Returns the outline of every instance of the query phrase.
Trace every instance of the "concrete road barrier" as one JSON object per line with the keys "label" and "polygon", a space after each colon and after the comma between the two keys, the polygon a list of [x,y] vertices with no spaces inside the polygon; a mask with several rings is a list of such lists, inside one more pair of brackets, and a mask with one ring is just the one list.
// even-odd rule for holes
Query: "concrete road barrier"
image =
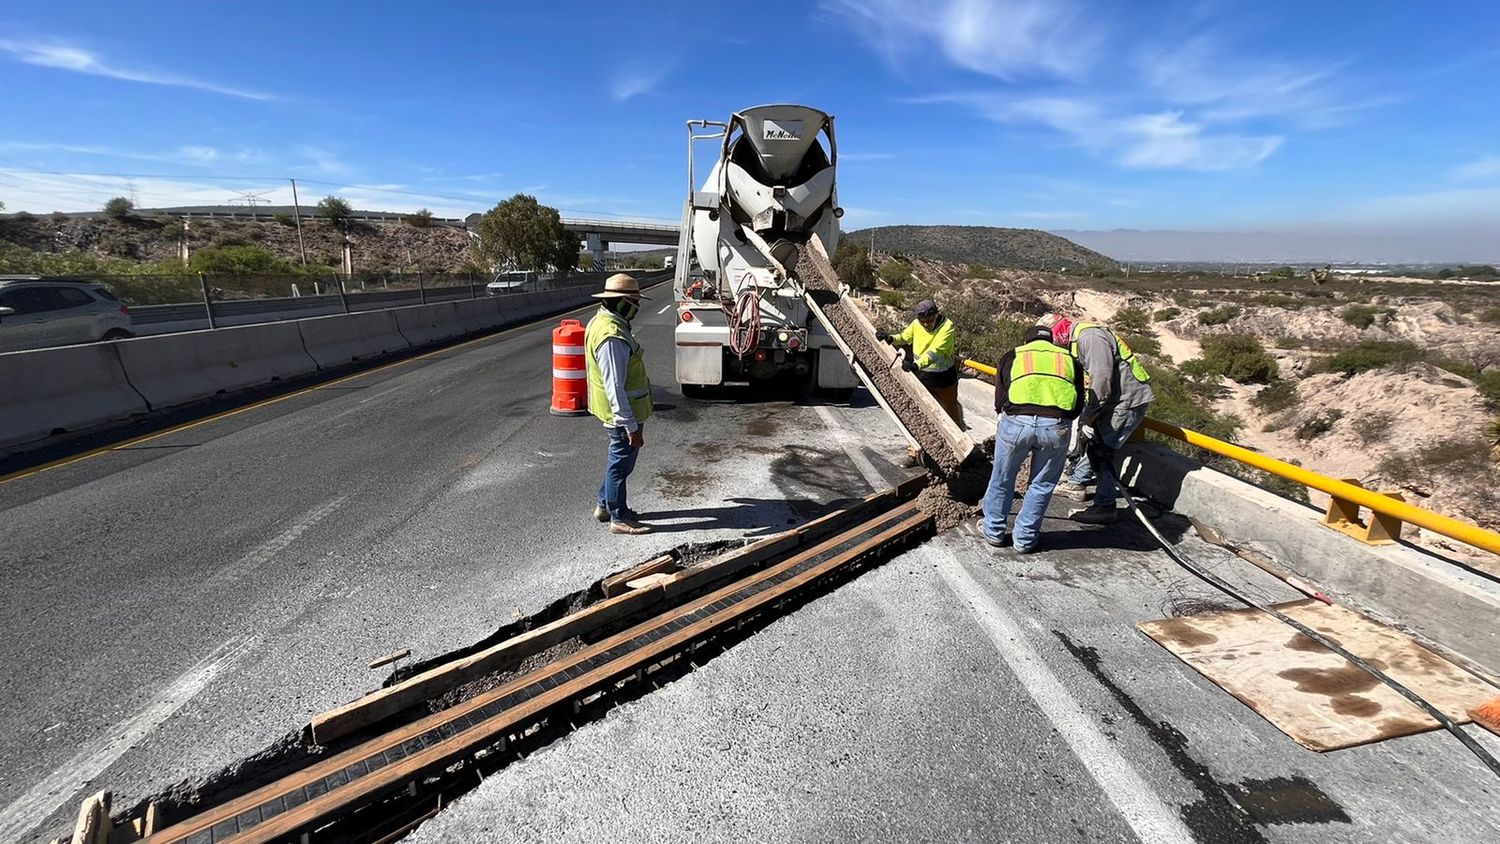
{"label": "concrete road barrier", "polygon": [[396,317],[392,311],[383,310],[343,315],[310,318],[296,321],[307,354],[322,368],[341,366],[357,360],[373,358],[409,348],[408,342],[398,329]]}
{"label": "concrete road barrier", "polygon": [[314,372],[318,364],[305,351],[297,322],[291,321],[125,340],[115,344],[125,371],[131,382],[155,409]]}
{"label": "concrete road barrier", "polygon": [[130,384],[113,342],[0,354],[0,448],[42,439],[60,430],[71,431],[124,418],[151,410],[145,400]]}
{"label": "concrete road barrier", "polygon": [[434,344],[465,333],[453,302],[445,302],[402,308],[393,310],[400,331],[413,348]]}

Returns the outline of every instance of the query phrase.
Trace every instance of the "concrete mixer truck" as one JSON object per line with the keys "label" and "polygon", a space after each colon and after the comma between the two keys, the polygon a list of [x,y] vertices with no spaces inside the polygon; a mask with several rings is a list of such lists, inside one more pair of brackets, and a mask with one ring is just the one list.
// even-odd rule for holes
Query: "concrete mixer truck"
{"label": "concrete mixer truck", "polygon": [[[760,106],[733,113],[728,121],[694,120],[688,122],[688,192],[674,268],[678,318],[675,333],[677,379],[688,395],[714,385],[741,385],[788,376],[802,376],[820,390],[845,394],[859,383],[845,356],[810,310],[797,267],[802,250],[814,249],[831,256],[837,247],[842,210],[837,203],[835,180],[837,154],[833,116],[809,107],[785,104]],[[699,188],[693,153],[707,141],[717,145],[718,157]]]}

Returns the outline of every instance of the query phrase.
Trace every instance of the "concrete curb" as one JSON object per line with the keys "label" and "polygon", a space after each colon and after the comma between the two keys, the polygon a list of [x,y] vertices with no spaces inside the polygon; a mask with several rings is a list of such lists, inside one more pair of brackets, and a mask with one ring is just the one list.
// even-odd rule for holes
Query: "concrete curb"
{"label": "concrete curb", "polygon": [[1288,570],[1313,583],[1338,600],[1453,653],[1493,675],[1500,675],[1500,585],[1417,548],[1402,545],[1370,546],[1322,525],[1320,512],[1220,472],[1160,445],[1134,444],[1122,449],[1124,481],[1139,492],[1222,533],[1232,543],[1266,552]]}
{"label": "concrete curb", "polygon": [[130,381],[154,410],[316,371],[319,365],[304,349],[297,321],[289,321],[117,341],[113,344]]}
{"label": "concrete curb", "polygon": [[346,315],[315,317],[296,321],[307,353],[316,363],[319,369],[337,367],[359,360],[374,358],[409,348],[409,344],[398,329],[395,315],[388,311],[373,311]]}

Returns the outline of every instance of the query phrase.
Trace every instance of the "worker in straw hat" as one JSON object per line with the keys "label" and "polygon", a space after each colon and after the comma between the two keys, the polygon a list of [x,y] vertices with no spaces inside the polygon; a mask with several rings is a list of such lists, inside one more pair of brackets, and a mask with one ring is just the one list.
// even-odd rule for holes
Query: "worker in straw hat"
{"label": "worker in straw hat", "polygon": [[609,431],[609,442],[603,482],[599,491],[594,516],[598,521],[609,523],[611,533],[629,535],[647,534],[651,531],[627,505],[627,481],[634,468],[644,442],[643,425],[653,411],[650,385],[643,358],[643,349],[632,333],[631,320],[639,311],[643,297],[638,281],[629,274],[611,275],[605,282],[604,291],[592,295],[601,301],[600,308],[587,325],[585,335],[586,367],[589,409]]}

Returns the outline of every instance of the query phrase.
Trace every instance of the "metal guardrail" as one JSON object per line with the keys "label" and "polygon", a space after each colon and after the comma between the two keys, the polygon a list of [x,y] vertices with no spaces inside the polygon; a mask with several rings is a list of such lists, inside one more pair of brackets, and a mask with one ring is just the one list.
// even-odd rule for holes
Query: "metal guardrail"
{"label": "metal guardrail", "polygon": [[[1500,534],[1405,502],[1378,492],[1320,474],[1281,460],[1166,422],[1148,417],[1142,425],[1151,430],[1329,495],[1338,503],[1343,502],[1368,509],[1373,513],[1414,525],[1500,556]],[[963,365],[992,377],[998,373],[994,367],[975,361],[965,359]]]}

